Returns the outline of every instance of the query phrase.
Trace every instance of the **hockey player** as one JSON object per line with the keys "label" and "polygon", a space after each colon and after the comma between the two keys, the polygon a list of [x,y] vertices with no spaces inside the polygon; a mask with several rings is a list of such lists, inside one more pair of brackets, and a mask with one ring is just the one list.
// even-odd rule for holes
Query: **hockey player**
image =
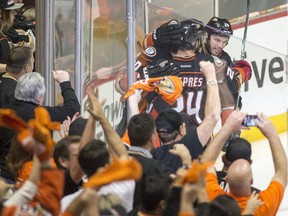
{"label": "hockey player", "polygon": [[233,35],[233,31],[230,23],[227,19],[215,17],[212,17],[209,21],[205,27],[205,40],[203,44],[202,43],[203,52],[209,54],[216,56],[227,63],[227,65],[231,66],[232,62],[231,58],[229,54],[223,50],[228,44],[231,35]]}
{"label": "hockey player", "polygon": [[[227,117],[234,109],[235,97],[242,83],[251,76],[245,72],[226,67],[226,63],[222,62],[219,58],[204,54],[198,53],[201,46],[202,40],[205,34],[203,22],[193,19],[189,19],[181,22],[174,20],[164,24],[155,30],[145,38],[144,44],[147,48],[139,55],[136,64],[136,71],[139,79],[144,78],[168,75],[177,75],[182,79],[183,85],[183,91],[181,96],[174,105],[174,109],[179,112],[186,112],[189,116],[189,126],[198,126],[204,117],[204,110],[206,98],[207,85],[219,85],[222,109],[222,118],[224,122]],[[217,80],[206,80],[200,70],[199,63],[201,60],[214,62],[217,74]],[[150,94],[147,99],[151,102],[146,112],[151,112],[156,117],[158,113],[169,105],[165,103],[160,98]]]}
{"label": "hockey player", "polygon": [[[227,68],[226,64],[216,57],[209,55],[199,53],[199,48],[201,47],[202,39],[205,33],[203,24],[201,21],[193,19],[188,19],[179,23],[175,20],[170,21],[166,26],[161,26],[160,28],[161,32],[163,28],[171,29],[175,36],[172,40],[178,38],[178,43],[171,41],[165,45],[158,42],[161,38],[161,33],[157,33],[157,29],[151,34],[150,38],[155,45],[147,48],[144,52],[146,62],[142,61],[143,65],[154,63],[154,66],[143,67],[142,71],[140,66],[137,71],[140,78],[168,75],[177,75],[182,79],[183,85],[183,90],[182,95],[174,106],[174,109],[179,112],[186,112],[189,116],[189,125],[198,126],[204,117],[204,108],[205,106],[207,85],[219,85],[223,115],[225,119],[227,114],[234,110],[234,99],[233,94],[230,89],[238,90],[239,86],[238,85],[242,82],[240,72],[231,68]],[[217,74],[217,80],[206,80],[200,70],[199,63],[201,60],[214,62]],[[163,110],[166,104],[158,97],[151,99],[151,105],[147,111],[154,113]],[[161,58],[162,54],[168,48],[172,57],[171,59],[163,62]],[[180,26],[182,33],[179,29],[179,33],[175,34],[176,29]],[[149,35],[145,42],[149,45]],[[155,60],[155,59],[159,61],[155,64]],[[178,36],[180,33],[181,37]],[[228,85],[232,87],[231,89]]]}

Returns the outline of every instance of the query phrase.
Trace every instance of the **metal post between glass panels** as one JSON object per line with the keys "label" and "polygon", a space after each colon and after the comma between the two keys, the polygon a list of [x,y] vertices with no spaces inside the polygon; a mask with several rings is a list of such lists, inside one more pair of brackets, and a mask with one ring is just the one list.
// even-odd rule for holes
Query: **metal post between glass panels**
{"label": "metal post between glass panels", "polygon": [[127,64],[128,82],[128,87],[130,87],[135,81],[134,69],[135,61],[135,4],[134,0],[127,0],[127,25],[127,41],[128,39],[127,48],[128,48],[127,53]]}
{"label": "metal post between glass panels", "polygon": [[83,35],[82,31],[83,21],[83,2],[78,0],[75,0],[76,9],[75,26],[75,39],[76,37],[75,44],[75,60],[74,58],[75,63],[74,80],[75,80],[74,85],[75,92],[80,102],[82,99],[82,91],[83,93],[82,86],[82,76],[83,70],[82,72],[83,66]]}
{"label": "metal post between glass panels", "polygon": [[52,76],[51,71],[53,68],[53,38],[54,34],[53,21],[53,9],[54,1],[35,1],[36,11],[37,11],[36,16],[36,21],[37,25],[36,30],[36,68],[37,72],[38,72],[44,76],[45,80],[46,91],[44,105],[52,105],[54,101],[55,96],[54,95],[54,86],[52,80]]}

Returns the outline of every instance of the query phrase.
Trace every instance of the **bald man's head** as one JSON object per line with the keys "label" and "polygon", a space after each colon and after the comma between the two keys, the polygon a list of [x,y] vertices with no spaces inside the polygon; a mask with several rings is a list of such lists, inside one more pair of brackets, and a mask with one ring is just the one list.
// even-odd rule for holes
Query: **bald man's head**
{"label": "bald man's head", "polygon": [[245,196],[250,195],[251,191],[250,189],[252,182],[252,171],[250,163],[246,160],[242,159],[238,159],[232,163],[228,170],[226,179],[229,185],[230,191],[233,195],[238,196]]}

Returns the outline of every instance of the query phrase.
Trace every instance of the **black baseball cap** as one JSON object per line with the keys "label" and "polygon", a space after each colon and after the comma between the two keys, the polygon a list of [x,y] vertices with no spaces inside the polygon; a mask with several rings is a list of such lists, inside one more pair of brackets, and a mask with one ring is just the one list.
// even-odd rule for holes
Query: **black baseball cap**
{"label": "black baseball cap", "polygon": [[250,162],[251,160],[251,156],[252,152],[251,145],[248,141],[242,138],[238,137],[236,138],[234,138],[229,141],[229,145],[227,147],[226,154],[225,156],[228,161],[232,163],[233,162],[236,160],[240,159],[244,159]]}
{"label": "black baseball cap", "polygon": [[188,115],[185,113],[179,113],[176,111],[172,109],[168,109],[161,112],[160,112],[155,121],[156,125],[156,128],[157,132],[166,133],[171,133],[179,129],[182,124],[188,120]]}
{"label": "black baseball cap", "polygon": [[70,136],[75,135],[82,136],[83,133],[88,120],[89,119],[80,118],[78,118],[70,124],[68,135]]}
{"label": "black baseball cap", "polygon": [[21,8],[24,4],[22,3],[15,3],[14,0],[0,0],[0,9],[5,10],[12,10]]}

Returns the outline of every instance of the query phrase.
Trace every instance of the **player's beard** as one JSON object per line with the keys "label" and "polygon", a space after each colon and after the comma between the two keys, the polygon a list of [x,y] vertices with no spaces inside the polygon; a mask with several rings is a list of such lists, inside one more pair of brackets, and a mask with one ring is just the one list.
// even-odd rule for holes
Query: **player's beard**
{"label": "player's beard", "polygon": [[206,50],[208,53],[208,54],[212,55],[211,52],[210,39],[211,38],[207,39],[205,46]]}

